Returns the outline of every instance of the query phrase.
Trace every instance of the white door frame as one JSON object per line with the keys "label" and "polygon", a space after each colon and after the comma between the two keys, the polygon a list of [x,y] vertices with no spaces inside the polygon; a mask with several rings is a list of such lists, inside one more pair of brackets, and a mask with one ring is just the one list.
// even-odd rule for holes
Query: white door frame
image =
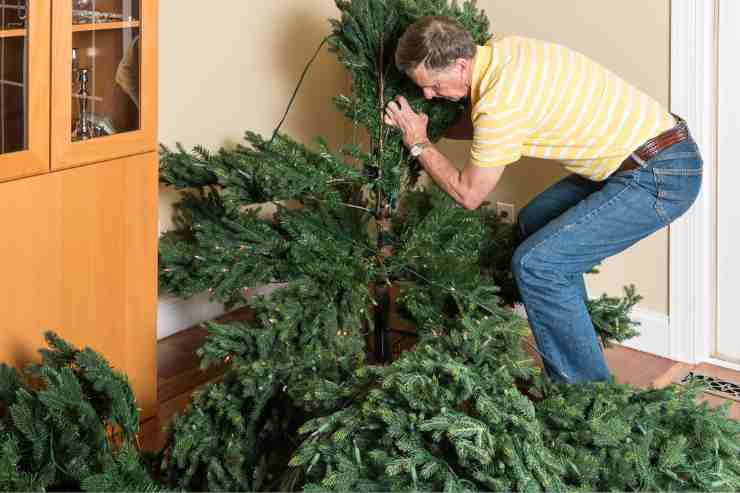
{"label": "white door frame", "polygon": [[740,370],[740,366],[713,358],[716,322],[716,216],[717,136],[717,94],[719,13],[722,0],[671,0],[671,111],[686,119],[705,160],[702,190],[696,202],[690,211],[669,227],[669,276],[670,323],[668,357],[693,364],[705,362]]}

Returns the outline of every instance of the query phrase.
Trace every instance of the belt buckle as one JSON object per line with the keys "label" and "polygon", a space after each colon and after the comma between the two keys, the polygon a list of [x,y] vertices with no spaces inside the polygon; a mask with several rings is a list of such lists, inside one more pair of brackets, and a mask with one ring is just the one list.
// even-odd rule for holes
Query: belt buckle
{"label": "belt buckle", "polygon": [[[631,154],[630,154],[629,158],[634,162],[637,168],[641,168],[643,168],[647,166],[647,164],[645,160],[639,156],[638,152],[636,151]],[[636,169],[636,168],[632,168],[632,169]]]}

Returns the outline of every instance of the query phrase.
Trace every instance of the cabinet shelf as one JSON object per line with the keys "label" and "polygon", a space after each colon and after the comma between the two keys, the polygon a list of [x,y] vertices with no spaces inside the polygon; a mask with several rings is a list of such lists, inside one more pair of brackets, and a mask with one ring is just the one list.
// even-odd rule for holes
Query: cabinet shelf
{"label": "cabinet shelf", "polygon": [[78,24],[72,26],[72,32],[86,32],[91,31],[114,30],[118,30],[134,28],[139,28],[141,23],[142,22],[138,21],[128,21],[112,22],[100,23]]}
{"label": "cabinet shelf", "polygon": [[0,30],[0,38],[5,38],[26,37],[27,35],[27,29],[10,29],[8,30]]}

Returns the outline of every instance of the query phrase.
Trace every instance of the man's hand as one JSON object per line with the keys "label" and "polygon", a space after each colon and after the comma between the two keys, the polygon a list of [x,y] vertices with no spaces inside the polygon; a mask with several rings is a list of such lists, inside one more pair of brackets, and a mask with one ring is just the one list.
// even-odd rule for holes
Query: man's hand
{"label": "man's hand", "polygon": [[[431,145],[418,159],[422,166],[437,184],[459,203],[470,210],[477,209],[497,184],[505,167],[484,168],[469,164],[460,172],[440,151]],[[427,132],[428,116],[423,114],[416,114],[409,105],[405,98],[399,96],[387,105],[384,120],[386,124],[398,127],[403,133],[404,144],[409,147],[415,144],[428,141]]]}
{"label": "man's hand", "polygon": [[415,144],[428,141],[427,128],[429,120],[428,116],[422,113],[418,114],[413,111],[408,102],[403,96],[398,96],[393,100],[387,104],[384,120],[386,124],[398,127],[402,132],[404,144],[409,147]]}

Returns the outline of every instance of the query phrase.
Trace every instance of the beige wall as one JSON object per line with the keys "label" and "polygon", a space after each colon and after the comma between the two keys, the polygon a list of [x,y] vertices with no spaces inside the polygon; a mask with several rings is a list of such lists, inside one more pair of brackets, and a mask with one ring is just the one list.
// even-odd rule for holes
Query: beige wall
{"label": "beige wall", "polygon": [[[304,67],[329,31],[327,19],[338,15],[333,0],[217,0],[210,2],[175,0],[160,0],[160,141],[169,146],[180,141],[187,147],[200,144],[215,150],[241,141],[245,130],[252,130],[268,138],[282,117]],[[282,131],[305,143],[323,135],[333,147],[343,140],[344,124],[331,103],[331,97],[346,91],[346,79],[343,69],[325,47],[310,70]],[[162,228],[170,228],[170,207],[176,195],[163,190],[160,214]]]}
{"label": "beige wall", "polygon": [[[478,0],[478,6],[487,12],[494,32],[504,34],[520,34],[563,44],[588,55],[652,96],[667,107],[669,103],[670,21],[669,0],[621,0],[617,2],[604,0],[518,0],[514,2],[504,2],[500,0]],[[599,275],[586,277],[591,297],[602,294],[621,295],[623,285],[634,283],[645,298],[639,308],[664,314],[668,314],[668,231],[663,230],[603,264]],[[539,192],[565,175],[557,163],[528,159],[520,162],[507,169],[502,180],[489,200],[514,203],[518,211]],[[445,144],[446,151],[460,164],[466,162],[468,155],[468,145],[450,142]]]}
{"label": "beige wall", "polygon": [[[337,15],[333,0],[219,0],[205,10],[200,2],[161,0],[161,44],[160,137],[163,143],[202,144],[214,149],[240,140],[245,129],[269,134],[280,119],[302,69],[329,28],[326,19]],[[478,5],[488,12],[494,32],[522,34],[562,43],[587,54],[667,105],[669,93],[669,0],[622,0],[618,2],[602,0],[520,0],[514,1],[478,0]],[[591,277],[588,283],[592,296],[603,292],[620,295],[622,286],[633,282],[645,297],[642,308],[666,314],[668,310],[668,244],[666,231],[662,231],[604,264],[601,275]],[[332,96],[346,90],[346,78],[333,56],[324,49],[309,75],[283,130],[305,142],[318,135],[326,136],[333,145],[342,140],[344,125],[329,100]],[[518,209],[547,186],[564,175],[557,164],[528,159],[509,168],[492,199],[515,203]],[[463,164],[467,159],[468,145],[458,143],[444,143],[445,149],[456,162]],[[170,206],[174,198],[170,192],[162,192],[161,225],[169,228]]]}
{"label": "beige wall", "polygon": [[[279,122],[305,65],[329,30],[327,19],[338,14],[333,0],[217,0],[206,2],[187,0],[160,0],[160,141],[170,146],[179,141],[189,148],[198,143],[214,150],[240,142],[246,129],[268,137]],[[333,147],[343,140],[344,124],[331,104],[331,97],[346,90],[346,75],[333,56],[324,48],[311,70],[282,130],[302,142],[308,142],[317,136],[324,136]],[[223,313],[223,307],[209,302],[205,294],[188,301],[161,298],[158,309],[158,337],[163,337]],[[160,230],[171,229],[172,206],[178,195],[169,189],[160,188]]]}

